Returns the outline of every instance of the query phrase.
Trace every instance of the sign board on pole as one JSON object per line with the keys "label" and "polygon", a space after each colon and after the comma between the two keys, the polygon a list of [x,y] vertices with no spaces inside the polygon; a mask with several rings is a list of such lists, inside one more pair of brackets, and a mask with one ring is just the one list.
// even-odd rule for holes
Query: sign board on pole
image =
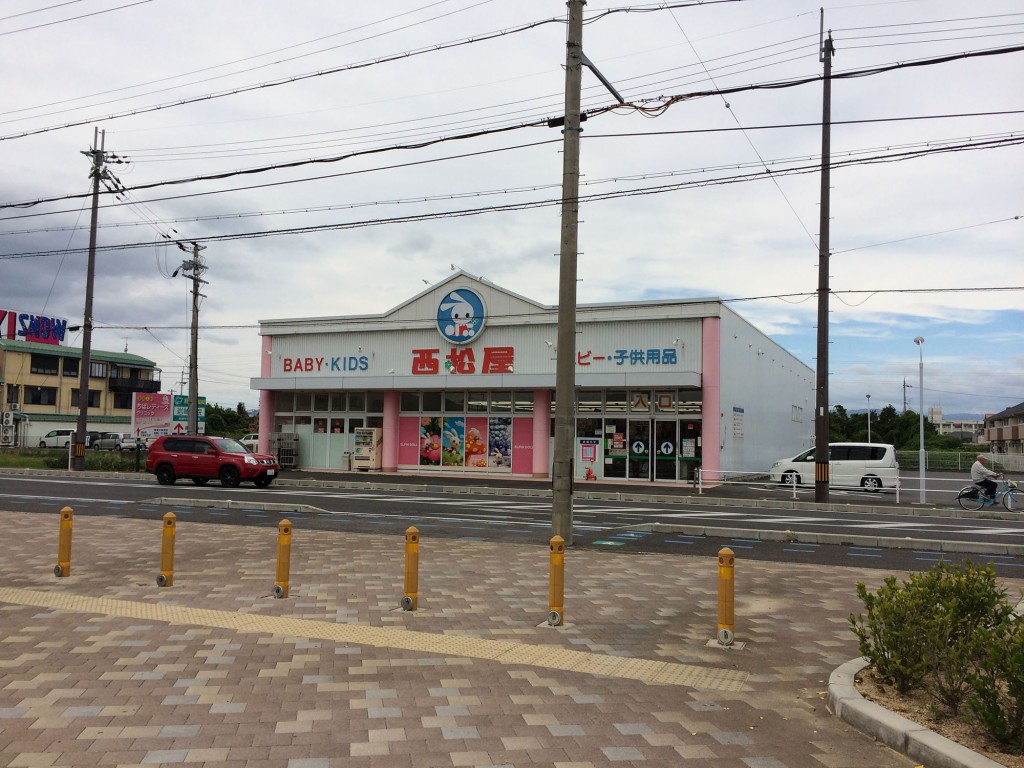
{"label": "sign board on pole", "polygon": [[[188,424],[188,397],[182,395],[133,393],[133,408],[132,431],[136,438],[150,440],[158,436],[172,434],[183,434],[187,432]],[[206,399],[200,396],[198,404],[198,432],[205,435],[205,417]]]}
{"label": "sign board on pole", "polygon": [[[186,434],[188,427],[188,396],[184,395],[174,395],[171,430],[172,434]],[[205,421],[206,397],[198,397],[197,420],[197,430],[199,434],[205,434]]]}

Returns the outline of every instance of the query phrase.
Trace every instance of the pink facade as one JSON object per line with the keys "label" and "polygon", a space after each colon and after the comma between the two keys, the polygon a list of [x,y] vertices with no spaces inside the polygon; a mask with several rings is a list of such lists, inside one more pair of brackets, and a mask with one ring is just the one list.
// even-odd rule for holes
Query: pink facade
{"label": "pink facade", "polygon": [[716,317],[705,317],[702,321],[702,363],[701,361],[703,398],[702,405],[702,470],[707,471],[716,471],[720,469],[721,395],[721,319]]}

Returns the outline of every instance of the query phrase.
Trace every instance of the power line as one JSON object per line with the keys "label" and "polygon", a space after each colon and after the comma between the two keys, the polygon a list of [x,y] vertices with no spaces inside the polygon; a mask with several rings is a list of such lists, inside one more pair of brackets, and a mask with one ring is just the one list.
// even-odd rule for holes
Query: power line
{"label": "power line", "polygon": [[[466,217],[494,213],[533,209],[563,204],[561,198],[473,208],[349,222],[205,236],[204,241],[224,241],[353,229],[384,225]],[[813,173],[819,170],[816,164],[805,165],[711,179],[694,180],[657,186],[598,193],[580,196],[579,201],[583,203],[664,193],[686,189],[762,180],[772,175],[787,175]],[[926,148],[834,162],[831,167],[838,168],[856,165],[896,162],[938,154],[981,149],[989,149],[1024,144],[1024,135],[1012,137]],[[98,251],[126,250],[154,246],[154,242],[116,244],[97,247]],[[54,251],[36,251],[1,255],[0,260],[53,255]],[[69,249],[71,253],[83,249]]]}
{"label": "power line", "polygon": [[[152,0],[138,0],[128,4],[67,18],[4,32],[0,32],[0,36],[4,36],[55,25],[112,12],[135,6],[152,2]],[[58,6],[50,6],[53,8]]]}

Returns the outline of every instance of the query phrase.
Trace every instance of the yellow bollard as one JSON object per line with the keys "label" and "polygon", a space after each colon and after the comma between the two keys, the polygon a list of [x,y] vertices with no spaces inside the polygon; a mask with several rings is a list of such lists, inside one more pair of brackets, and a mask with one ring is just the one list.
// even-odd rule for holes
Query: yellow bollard
{"label": "yellow bollard", "polygon": [[61,510],[61,515],[59,531],[58,556],[58,563],[53,570],[56,577],[69,577],[71,570],[71,556],[72,534],[73,511],[71,507],[67,506]]}
{"label": "yellow bollard", "polygon": [[720,644],[727,646],[732,645],[734,640],[734,578],[735,556],[732,550],[726,547],[718,552],[718,630],[717,637]]}
{"label": "yellow bollard", "polygon": [[290,555],[292,531],[292,525],[288,519],[279,521],[278,532],[276,583],[273,589],[274,598],[288,598],[290,562]]}
{"label": "yellow bollard", "polygon": [[163,515],[163,524],[160,569],[156,582],[159,587],[173,586],[174,556],[176,529],[176,516],[171,511]]}
{"label": "yellow bollard", "polygon": [[555,535],[550,540],[549,597],[549,608],[548,623],[552,626],[562,626],[564,619],[564,563],[565,541],[561,536]]}
{"label": "yellow bollard", "polygon": [[418,606],[418,571],[419,549],[419,530],[415,527],[410,527],[406,530],[405,539],[405,560],[404,595],[401,601],[401,608],[406,611],[415,611]]}

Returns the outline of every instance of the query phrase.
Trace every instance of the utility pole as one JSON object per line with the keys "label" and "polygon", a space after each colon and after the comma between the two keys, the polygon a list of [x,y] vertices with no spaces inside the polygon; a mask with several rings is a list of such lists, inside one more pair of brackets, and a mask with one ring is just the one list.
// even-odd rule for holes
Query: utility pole
{"label": "utility pole", "polygon": [[[829,280],[830,174],[831,75],[831,58],[835,54],[830,32],[828,38],[822,42],[820,57],[824,64],[820,207],[818,309],[816,377],[815,451],[815,501],[823,504],[829,501],[829,396],[828,379],[829,372],[828,357],[829,331]],[[823,37],[824,21],[822,12],[821,24]]]}
{"label": "utility pole", "polygon": [[566,50],[565,101],[563,133],[563,166],[558,319],[557,323],[554,450],[552,480],[552,533],[563,538],[567,547],[573,543],[572,475],[576,400],[575,386],[576,345],[576,310],[579,192],[580,136],[580,106],[583,62],[582,41],[584,0],[569,0]]}
{"label": "utility pole", "polygon": [[[198,325],[199,313],[200,285],[208,283],[200,277],[207,269],[199,253],[206,248],[193,241],[192,246],[192,259],[183,262],[180,268],[174,274],[181,272],[186,274],[191,272],[192,288],[191,340],[189,367],[188,422],[188,435],[198,435]],[[189,249],[179,242],[178,247],[187,253]]]}
{"label": "utility pole", "polygon": [[913,385],[908,385],[904,376],[903,385],[903,412],[905,413],[907,410],[907,388],[913,388]]}
{"label": "utility pole", "polygon": [[85,447],[87,436],[90,368],[91,364],[91,336],[93,324],[93,301],[98,214],[98,199],[100,182],[105,176],[105,132],[94,129],[93,149],[81,153],[92,159],[92,168],[90,174],[93,184],[91,219],[87,265],[86,288],[83,323],[83,337],[79,376],[79,411],[73,445],[72,467],[73,471],[83,471],[85,467]]}

